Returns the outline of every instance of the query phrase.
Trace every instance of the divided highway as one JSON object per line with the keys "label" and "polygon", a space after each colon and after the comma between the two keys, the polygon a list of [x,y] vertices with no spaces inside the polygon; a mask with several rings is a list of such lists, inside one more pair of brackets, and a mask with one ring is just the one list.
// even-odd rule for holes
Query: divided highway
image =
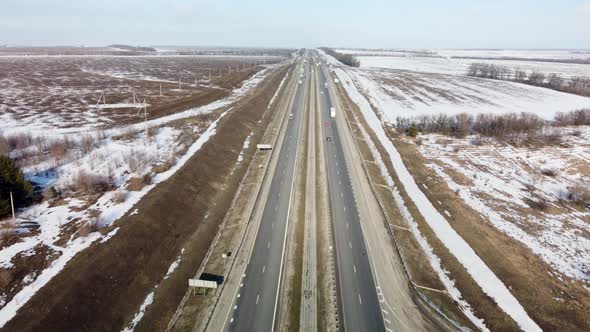
{"label": "divided highway", "polygon": [[[341,329],[349,331],[384,331],[385,327],[380,305],[361,226],[361,222],[341,141],[335,119],[330,117],[330,112],[332,105],[328,91],[326,78],[323,70],[317,70],[318,86],[321,92],[317,94],[319,102],[326,149],[326,158],[331,211],[334,233],[337,271],[340,314],[342,320]],[[335,116],[343,116],[341,113]]]}
{"label": "divided highway", "polygon": [[228,314],[224,330],[237,331],[273,331],[277,322],[276,315],[278,311],[277,306],[280,288],[289,218],[292,211],[291,206],[294,187],[295,167],[298,156],[299,143],[305,100],[305,90],[308,71],[308,63],[303,63],[304,72],[296,91],[291,111],[292,117],[288,122],[280,151],[278,160],[267,199],[251,256],[237,292],[234,303]]}

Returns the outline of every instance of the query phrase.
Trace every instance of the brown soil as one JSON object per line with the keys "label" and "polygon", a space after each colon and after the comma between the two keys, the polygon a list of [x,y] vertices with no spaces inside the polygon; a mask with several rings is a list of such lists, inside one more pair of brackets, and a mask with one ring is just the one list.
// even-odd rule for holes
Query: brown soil
{"label": "brown soil", "polygon": [[[148,293],[161,282],[170,265],[185,247],[182,263],[165,284],[158,288],[159,297],[152,306],[157,314],[147,313],[137,330],[163,330],[186,289],[186,280],[192,277],[204,256],[230,203],[240,178],[239,174],[228,178],[244,140],[251,131],[259,131],[258,123],[282,76],[283,68],[270,76],[256,92],[244,98],[218,125],[217,134],[172,177],[149,192],[132,210],[138,209],[138,214],[121,218],[113,227],[120,227],[117,235],[104,244],[95,244],[79,254],[55,277],[33,297],[5,327],[3,331],[112,331],[119,330],[130,321]],[[203,220],[208,211],[209,217]]]}

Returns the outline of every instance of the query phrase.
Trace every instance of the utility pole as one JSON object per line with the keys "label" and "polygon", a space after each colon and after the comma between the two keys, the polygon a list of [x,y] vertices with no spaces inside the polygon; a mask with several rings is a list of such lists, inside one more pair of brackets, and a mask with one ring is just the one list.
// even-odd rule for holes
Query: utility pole
{"label": "utility pole", "polygon": [[222,69],[220,66],[219,71],[219,78],[221,78],[222,74]]}
{"label": "utility pole", "polygon": [[211,81],[211,69],[209,69],[209,79],[207,80]]}
{"label": "utility pole", "polygon": [[12,212],[13,222],[16,222],[15,215],[14,203],[12,191],[10,191],[10,196]]}
{"label": "utility pole", "polygon": [[162,95],[162,86],[160,82],[159,92],[160,98]]}
{"label": "utility pole", "polygon": [[147,121],[147,106],[146,99],[145,97],[143,102],[144,104],[144,116],[145,132],[146,140],[149,137]]}
{"label": "utility pole", "polygon": [[180,78],[178,84],[179,82],[179,88],[178,89],[180,92],[181,88],[181,79]]}

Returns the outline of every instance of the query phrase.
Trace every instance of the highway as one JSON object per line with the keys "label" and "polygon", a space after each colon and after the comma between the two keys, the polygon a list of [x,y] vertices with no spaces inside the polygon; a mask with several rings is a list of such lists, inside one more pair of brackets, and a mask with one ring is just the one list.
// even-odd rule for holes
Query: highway
{"label": "highway", "polygon": [[282,274],[286,237],[288,229],[288,222],[291,212],[291,204],[294,187],[295,169],[298,153],[299,143],[305,100],[305,92],[306,82],[309,70],[308,62],[299,65],[296,74],[300,74],[299,68],[304,68],[304,74],[300,84],[298,84],[291,110],[293,118],[288,121],[283,142],[280,148],[278,161],[271,184],[270,190],[265,203],[262,217],[251,256],[236,294],[234,302],[225,322],[224,330],[237,331],[273,331],[277,322],[276,315],[278,311],[277,306]]}
{"label": "highway", "polygon": [[[330,109],[332,105],[328,91],[325,87],[326,79],[323,70],[318,70],[317,80],[320,91],[316,94],[320,99],[319,108],[323,129],[326,146],[326,158],[331,211],[334,233],[336,255],[337,275],[340,315],[342,322],[341,330],[354,331],[385,331],[385,326],[362,230],[360,217],[352,187],[351,181],[335,119],[330,117]],[[336,113],[336,117],[344,115]]]}

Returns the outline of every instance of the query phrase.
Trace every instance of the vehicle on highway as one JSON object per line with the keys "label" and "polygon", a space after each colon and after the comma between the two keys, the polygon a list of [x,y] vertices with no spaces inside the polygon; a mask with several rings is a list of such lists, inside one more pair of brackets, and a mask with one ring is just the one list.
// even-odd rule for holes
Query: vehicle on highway
{"label": "vehicle on highway", "polygon": [[331,118],[335,118],[336,112],[336,111],[335,107],[331,107],[330,110],[330,116]]}
{"label": "vehicle on highway", "polygon": [[294,114],[292,113],[289,115],[289,119],[292,120],[294,118]]}

